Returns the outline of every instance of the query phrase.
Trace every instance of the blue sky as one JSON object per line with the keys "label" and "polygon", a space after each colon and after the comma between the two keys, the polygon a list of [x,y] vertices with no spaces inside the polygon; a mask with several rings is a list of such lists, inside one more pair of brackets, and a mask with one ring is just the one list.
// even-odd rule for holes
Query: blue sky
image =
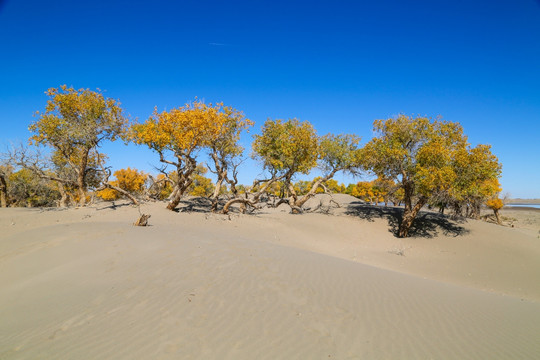
{"label": "blue sky", "polygon": [[[106,95],[120,100],[127,113],[140,120],[146,119],[156,105],[160,111],[177,107],[198,97],[208,102],[221,101],[244,112],[257,125],[242,140],[246,147],[267,118],[297,118],[310,121],[320,133],[357,133],[365,142],[372,137],[372,120],[391,117],[399,114],[437,116],[461,123],[472,144],[488,143],[503,164],[502,186],[513,197],[540,197],[540,2],[534,0],[480,1],[192,1],[48,1],[0,0],[0,147],[26,140],[33,113],[44,108],[46,102],[45,89],[63,84],[106,91]],[[151,164],[158,165],[158,157],[148,149],[116,143],[103,146],[114,168],[133,167],[152,172]],[[256,164],[248,160],[239,179],[247,184],[262,171]]]}

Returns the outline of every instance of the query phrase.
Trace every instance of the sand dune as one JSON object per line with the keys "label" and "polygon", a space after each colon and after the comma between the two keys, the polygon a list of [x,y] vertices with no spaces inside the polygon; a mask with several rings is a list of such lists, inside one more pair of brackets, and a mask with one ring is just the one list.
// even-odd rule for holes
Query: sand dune
{"label": "sand dune", "polygon": [[256,215],[219,215],[195,212],[169,212],[159,203],[142,204],[141,211],[152,215],[149,228],[131,226],[140,212],[131,206],[110,207],[103,203],[93,208],[61,210],[0,209],[0,359],[420,359],[540,359],[540,240],[535,229],[503,227],[478,221],[457,223],[441,218],[435,223],[426,221],[411,239],[396,239],[389,230],[393,225],[392,210],[371,209],[346,197],[337,197],[341,207],[332,210],[335,215],[316,214],[290,215],[285,208],[265,209]]}

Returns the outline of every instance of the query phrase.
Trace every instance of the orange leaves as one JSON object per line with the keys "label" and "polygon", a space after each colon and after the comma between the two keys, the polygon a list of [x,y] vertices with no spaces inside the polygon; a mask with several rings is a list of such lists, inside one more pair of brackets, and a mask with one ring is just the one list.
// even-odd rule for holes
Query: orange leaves
{"label": "orange leaves", "polygon": [[229,131],[231,127],[241,129],[252,122],[244,118],[241,113],[220,103],[214,105],[196,101],[181,107],[159,113],[155,108],[153,115],[145,122],[141,124],[135,124],[132,128],[132,139],[139,144],[144,144],[157,151],[168,150],[190,154],[195,150],[207,146],[225,133]]}
{"label": "orange leaves", "polygon": [[[167,208],[174,209],[180,201],[181,197],[187,189],[190,183],[194,181],[197,151],[203,149],[209,149],[215,158],[218,152],[224,156],[228,154],[236,155],[242,152],[242,148],[237,143],[240,131],[251,125],[251,121],[245,119],[242,113],[229,107],[224,107],[222,103],[214,104],[206,104],[197,100],[192,103],[169,111],[158,112],[155,108],[153,115],[142,124],[133,124],[129,139],[138,144],[143,144],[158,152],[160,156],[160,161],[166,164],[176,166],[177,180],[171,180],[173,188],[171,198]],[[169,150],[175,156],[172,160],[164,158]],[[206,184],[197,189],[199,194],[207,191]]]}
{"label": "orange leaves", "polygon": [[143,191],[146,180],[148,175],[141,171],[134,169],[128,168],[126,169],[121,169],[114,172],[114,176],[115,176],[117,180],[115,185],[129,192],[134,193],[139,193]]}
{"label": "orange leaves", "polygon": [[504,205],[503,201],[502,200],[498,198],[494,198],[487,201],[486,204],[489,208],[493,210],[497,210],[501,209]]}
{"label": "orange leaves", "polygon": [[[148,175],[141,171],[134,169],[129,168],[125,169],[121,169],[113,173],[117,180],[112,181],[111,184],[133,194],[141,193],[144,191],[146,179],[147,179]],[[121,197],[121,194],[115,190],[110,188],[105,188],[97,193],[98,196],[105,200],[110,201],[118,199]]]}

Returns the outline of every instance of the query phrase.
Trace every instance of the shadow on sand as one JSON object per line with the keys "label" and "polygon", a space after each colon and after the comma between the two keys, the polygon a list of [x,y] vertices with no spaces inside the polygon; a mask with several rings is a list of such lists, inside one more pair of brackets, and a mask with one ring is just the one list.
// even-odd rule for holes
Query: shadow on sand
{"label": "shadow on sand", "polygon": [[[419,237],[430,238],[434,237],[440,232],[447,236],[460,236],[468,233],[469,231],[459,224],[466,222],[464,219],[452,220],[446,215],[432,212],[421,211],[413,223],[409,231],[409,237]],[[376,218],[387,219],[390,232],[397,237],[399,226],[402,220],[403,212],[403,208],[379,206],[370,205],[360,202],[352,202],[347,206],[346,215],[354,216],[368,221],[372,221]]]}
{"label": "shadow on sand", "polygon": [[212,209],[212,202],[209,198],[203,197],[195,197],[191,198],[183,198],[180,202],[180,206],[173,211],[180,212],[185,212],[189,213],[193,212],[206,213],[210,213]]}
{"label": "shadow on sand", "polygon": [[118,208],[129,207],[134,205],[130,202],[126,202],[118,203],[118,204],[113,201],[112,201],[110,205],[106,205],[101,207],[96,207],[96,211],[109,210],[115,210]]}

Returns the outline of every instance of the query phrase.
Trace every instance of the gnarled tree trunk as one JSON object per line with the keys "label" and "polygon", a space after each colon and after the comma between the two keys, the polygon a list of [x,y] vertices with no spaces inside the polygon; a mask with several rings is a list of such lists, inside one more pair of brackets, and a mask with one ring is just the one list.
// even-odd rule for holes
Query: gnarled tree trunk
{"label": "gnarled tree trunk", "polygon": [[[218,204],[219,196],[223,182],[226,178],[219,175],[218,174],[218,179],[215,185],[213,194],[210,198],[212,202],[211,211],[214,212],[217,210]],[[226,170],[225,172],[225,177],[226,175]]]}
{"label": "gnarled tree trunk", "polygon": [[[317,189],[323,185],[327,181],[333,178],[334,174],[340,169],[334,169],[331,173],[326,176],[321,178],[314,182],[309,192],[303,196],[299,199],[295,197],[294,203],[290,203],[293,213],[298,213],[302,212],[302,208],[305,203],[316,194]],[[294,191],[294,187],[292,190]]]}
{"label": "gnarled tree trunk", "polygon": [[427,203],[428,198],[421,195],[414,207],[412,205],[412,200],[414,192],[414,185],[406,180],[403,181],[404,197],[404,204],[405,204],[402,221],[399,226],[398,233],[398,237],[407,237],[411,226],[418,213],[423,206]]}
{"label": "gnarled tree trunk", "polygon": [[176,208],[179,204],[184,193],[192,182],[192,179],[188,179],[188,180],[175,184],[173,191],[169,197],[169,201],[166,208],[172,211],[176,209]]}
{"label": "gnarled tree trunk", "polygon": [[210,198],[212,202],[212,206],[211,209],[213,213],[217,210],[219,196],[223,182],[227,180],[227,163],[223,159],[218,156],[218,150],[214,147],[212,150],[211,157],[214,162],[215,171],[209,170],[217,174],[217,180],[214,189],[213,193]]}
{"label": "gnarled tree trunk", "polygon": [[193,157],[185,156],[186,157],[185,161],[186,165],[182,168],[182,163],[180,158],[177,167],[178,181],[174,184],[173,191],[169,198],[170,199],[166,209],[174,211],[180,202],[182,197],[185,192],[189,187],[193,181],[192,177],[191,177],[196,168],[196,161]]}
{"label": "gnarled tree trunk", "polygon": [[77,182],[79,201],[79,206],[84,206],[86,202],[86,175],[88,163],[89,149],[83,153],[81,160],[80,165],[77,172]]}
{"label": "gnarled tree trunk", "polygon": [[[278,177],[273,177],[265,182],[261,189],[256,193],[254,195],[252,199],[244,198],[246,199],[240,198],[234,198],[228,201],[224,206],[222,210],[222,214],[228,214],[230,206],[234,204],[239,203],[243,204],[243,206],[248,205],[255,207],[259,200],[261,196],[265,193],[269,186],[276,182],[281,180],[284,176]],[[255,181],[252,187],[253,188],[258,184],[264,181]]]}
{"label": "gnarled tree trunk", "polygon": [[497,223],[500,225],[502,225],[502,221],[499,214],[499,210],[497,209],[493,209],[496,219]]}
{"label": "gnarled tree trunk", "polygon": [[418,213],[422,207],[427,203],[427,199],[421,198],[414,207],[409,209],[405,208],[402,221],[399,227],[398,237],[407,237],[411,226]]}
{"label": "gnarled tree trunk", "polygon": [[139,203],[137,199],[131,194],[127,191],[119,187],[112,185],[109,183],[104,183],[102,186],[102,188],[95,190],[97,191],[101,190],[105,188],[109,188],[114,190],[120,193],[128,198],[133,204],[134,205],[139,205]]}
{"label": "gnarled tree trunk", "polygon": [[66,207],[67,207],[67,203],[69,198],[69,196],[65,188],[63,183],[58,182],[58,188],[61,195],[61,197],[59,201],[59,207],[63,208]]}
{"label": "gnarled tree trunk", "polygon": [[7,207],[8,200],[7,189],[7,184],[4,173],[0,173],[0,207]]}

